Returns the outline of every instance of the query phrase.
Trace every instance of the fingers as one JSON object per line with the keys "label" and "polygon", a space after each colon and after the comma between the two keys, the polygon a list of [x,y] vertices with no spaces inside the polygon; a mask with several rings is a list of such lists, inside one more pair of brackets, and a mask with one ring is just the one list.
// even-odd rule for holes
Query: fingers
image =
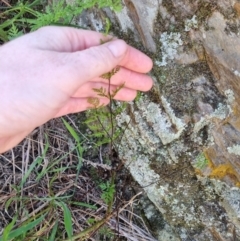
{"label": "fingers", "polygon": [[153,62],[152,61],[148,56],[144,54],[140,51],[128,45],[127,51],[126,52],[123,58],[120,62],[119,65],[124,67],[130,70],[141,73],[147,73],[151,70],[153,66]]}
{"label": "fingers", "polygon": [[128,46],[124,41],[120,40],[116,40],[106,44],[89,48],[85,50],[68,54],[62,53],[58,55],[58,61],[62,62],[61,67],[61,72],[65,75],[63,79],[59,84],[65,89],[74,88],[78,88],[82,84],[112,70],[122,59],[127,50]]}
{"label": "fingers", "polygon": [[[89,103],[89,98],[70,98],[66,103],[57,113],[54,117],[55,118],[63,116],[68,114],[81,112],[94,107],[93,105]],[[98,98],[99,102],[99,106],[103,105],[107,105],[109,102],[109,100],[105,98]]]}
{"label": "fingers", "polygon": [[[100,83],[88,82],[79,88],[79,89],[73,96],[73,97],[78,98],[86,98],[90,96],[92,97],[96,97],[100,98],[103,97],[99,91],[100,90],[106,97],[110,94],[108,93],[109,85],[105,83]],[[112,96],[115,100],[126,101],[131,101],[135,98],[137,93],[136,90],[131,89],[123,87],[118,90],[115,95],[115,91],[120,87],[111,85],[110,88],[110,92]]]}
{"label": "fingers", "polygon": [[79,78],[84,82],[88,81],[110,71],[118,65],[124,66],[124,68],[137,72],[144,73],[150,70],[152,66],[152,61],[146,56],[138,51],[133,49],[129,46],[122,40],[115,40],[108,43],[99,46],[95,46],[82,51],[68,54],[60,55],[61,61],[64,59],[65,64],[64,65],[65,72],[69,75],[64,79],[68,82],[64,82],[60,84],[65,84],[65,87],[69,86],[69,77],[71,72],[71,78],[73,86],[78,87],[80,83],[79,82]]}
{"label": "fingers", "polygon": [[[59,52],[65,52],[72,53],[77,52],[88,49],[95,46],[99,46],[100,48],[104,45],[108,47],[116,45],[115,50],[117,51],[117,55],[123,57],[119,63],[119,65],[123,66],[126,68],[142,73],[146,73],[150,71],[152,67],[152,60],[147,56],[138,50],[126,44],[124,50],[120,48],[118,49],[119,46],[117,42],[113,40],[105,44],[101,45],[101,40],[111,40],[112,36],[105,36],[101,33],[96,32],[87,30],[81,30],[73,28],[67,27],[58,27],[51,26],[47,27],[44,27],[35,32],[33,37],[37,39],[37,41],[32,41],[32,45],[39,48]],[[111,42],[116,43],[112,45]],[[78,58],[78,54],[76,57]]]}
{"label": "fingers", "polygon": [[[105,92],[107,96],[108,94],[108,84],[89,82],[82,86],[67,102],[58,112],[55,117],[59,117],[67,114],[80,112],[94,107],[90,102],[91,98],[96,98],[99,102],[98,106],[105,105],[109,104],[109,98],[105,97],[99,96],[99,94],[92,89],[101,89],[99,88],[105,89]],[[130,101],[136,98],[137,92],[134,90],[126,88],[123,88],[118,91],[114,97],[115,100],[126,101]],[[117,86],[110,86],[110,90],[111,94],[116,90]]]}
{"label": "fingers", "polygon": [[49,50],[60,52],[74,52],[83,50],[91,47],[101,45],[101,40],[105,41],[110,40],[113,36],[106,36],[103,34],[98,32],[87,30],[78,29],[69,27],[65,27],[47,26],[48,27],[43,27],[38,30],[34,32],[34,37],[39,40],[32,43],[35,47],[43,48]]}
{"label": "fingers", "polygon": [[[152,60],[147,56],[138,50],[128,45],[122,40],[115,40],[98,46],[94,46],[79,52],[69,53],[69,58],[70,60],[69,65],[74,63],[78,65],[82,58],[84,58],[84,64],[89,66],[91,64],[95,67],[97,66],[93,64],[97,61],[100,72],[96,75],[92,77],[96,77],[111,70],[118,65],[130,70],[141,73],[146,73],[150,71],[152,67]],[[93,57],[93,59],[90,58]]]}
{"label": "fingers", "polygon": [[[135,90],[144,91],[148,91],[152,88],[153,82],[152,78],[149,76],[145,74],[138,73],[124,68],[120,68],[120,69],[117,73],[112,76],[110,81],[112,86],[113,85],[119,86],[123,84],[124,84],[124,87]],[[96,82],[107,83],[108,83],[108,80],[101,77],[98,77],[90,81]]]}

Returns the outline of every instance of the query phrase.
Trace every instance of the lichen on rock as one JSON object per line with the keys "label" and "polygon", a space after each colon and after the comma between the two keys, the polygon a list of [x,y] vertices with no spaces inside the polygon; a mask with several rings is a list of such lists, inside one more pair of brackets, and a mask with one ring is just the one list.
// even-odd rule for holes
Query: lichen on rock
{"label": "lichen on rock", "polygon": [[169,35],[167,32],[163,32],[165,33],[162,33],[160,38],[161,48],[161,53],[162,59],[161,61],[157,60],[155,63],[159,66],[166,66],[168,60],[173,60],[176,56],[178,47],[182,45],[183,43],[181,39],[181,34],[179,33],[172,33],[172,31]]}
{"label": "lichen on rock", "polygon": [[[131,102],[125,111],[118,115],[116,119],[118,125],[125,131],[118,148],[119,156],[124,160],[132,175],[143,188],[154,205],[161,213],[164,220],[164,225],[159,225],[158,236],[159,240],[178,240],[185,241],[194,240],[199,241],[240,240],[239,205],[240,201],[240,165],[239,161],[240,147],[240,76],[239,72],[240,54],[240,39],[238,26],[240,26],[239,1],[233,0],[228,1],[224,0],[160,0],[156,1],[130,0],[124,0],[122,13],[114,14],[106,10],[105,14],[112,20],[114,33],[122,37],[126,37],[126,41],[131,40],[130,44],[138,46],[152,57],[155,64],[151,74],[155,80],[155,86],[151,92],[142,95],[138,101]],[[201,153],[208,162],[201,170],[196,170],[196,160]],[[151,216],[150,211],[146,209],[147,215]],[[171,235],[167,236],[168,230]]]}

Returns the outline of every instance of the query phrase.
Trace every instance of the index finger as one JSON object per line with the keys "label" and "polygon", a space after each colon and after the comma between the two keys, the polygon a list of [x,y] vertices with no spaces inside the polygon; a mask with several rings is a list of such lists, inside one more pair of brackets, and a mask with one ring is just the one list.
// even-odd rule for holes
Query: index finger
{"label": "index finger", "polygon": [[[38,40],[34,42],[36,48],[37,47],[47,50],[61,52],[68,52],[68,53],[81,51],[101,44],[101,40],[106,41],[110,40],[114,37],[110,36],[106,36],[103,34],[98,32],[87,30],[82,30],[69,27],[60,27],[48,26],[50,27],[45,27],[35,32],[35,34]],[[152,68],[153,64],[151,59],[140,51],[128,45],[128,48],[125,55],[121,61],[119,65],[126,68],[137,72],[144,73],[149,72]],[[38,41],[40,37],[41,41]]]}
{"label": "index finger", "polygon": [[147,73],[152,69],[153,65],[153,63],[151,59],[146,55],[140,51],[128,45],[128,49],[124,57],[121,61],[119,65],[133,71],[141,73]]}

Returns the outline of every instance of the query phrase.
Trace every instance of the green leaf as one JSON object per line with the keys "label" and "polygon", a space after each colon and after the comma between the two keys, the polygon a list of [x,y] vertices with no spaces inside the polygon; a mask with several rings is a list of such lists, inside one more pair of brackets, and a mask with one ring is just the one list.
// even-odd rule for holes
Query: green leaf
{"label": "green leaf", "polygon": [[4,41],[2,42],[7,42],[8,41],[8,37],[6,32],[0,27],[0,40]]}
{"label": "green leaf", "polygon": [[23,187],[27,179],[33,170],[38,164],[39,166],[43,159],[44,158],[38,157],[37,157],[34,161],[30,166],[28,170],[25,174],[21,181],[20,186]]}
{"label": "green leaf", "polygon": [[84,207],[89,208],[95,210],[97,210],[97,207],[95,205],[91,205],[83,202],[71,202],[71,204]]}
{"label": "green leaf", "polygon": [[9,236],[10,232],[12,229],[17,219],[17,216],[15,216],[11,222],[6,226],[3,232],[3,241],[7,241]]}
{"label": "green leaf", "polygon": [[21,31],[17,28],[15,24],[13,23],[11,28],[9,29],[8,34],[8,40],[12,40],[22,35],[23,35],[23,31]]}
{"label": "green leaf", "polygon": [[64,222],[65,228],[69,238],[71,238],[73,235],[73,229],[72,220],[71,213],[69,209],[65,203],[63,202],[54,202],[63,209],[64,218]]}
{"label": "green leaf", "polygon": [[109,19],[107,17],[105,20],[106,24],[105,29],[105,33],[103,34],[108,35],[109,34],[110,26],[111,28],[111,23]]}
{"label": "green leaf", "polygon": [[[45,217],[45,215],[44,215],[39,218],[35,220],[34,221],[24,225],[19,228],[17,228],[17,229],[10,232],[8,236],[8,240],[9,240],[13,239],[21,235],[25,234],[30,230],[34,228],[39,224],[42,222]],[[0,241],[4,241],[3,236],[1,236],[0,239]]]}
{"label": "green leaf", "polygon": [[104,183],[100,183],[99,185],[100,189],[101,187],[102,193],[101,197],[107,205],[108,204],[113,200],[115,192],[115,185],[110,183],[109,181],[108,181]]}
{"label": "green leaf", "polygon": [[91,225],[92,225],[97,221],[93,218],[90,218],[86,220],[87,223]]}
{"label": "green leaf", "polygon": [[57,220],[54,226],[50,236],[49,241],[55,241],[56,239],[55,240],[56,233],[58,229],[58,222]]}
{"label": "green leaf", "polygon": [[80,138],[77,133],[70,125],[63,117],[62,120],[65,126],[71,135],[75,140],[78,144],[80,142]]}
{"label": "green leaf", "polygon": [[9,198],[5,204],[5,208],[4,206],[6,212],[8,212],[8,209],[12,202],[13,202],[14,198],[15,197],[10,197],[12,198]]}

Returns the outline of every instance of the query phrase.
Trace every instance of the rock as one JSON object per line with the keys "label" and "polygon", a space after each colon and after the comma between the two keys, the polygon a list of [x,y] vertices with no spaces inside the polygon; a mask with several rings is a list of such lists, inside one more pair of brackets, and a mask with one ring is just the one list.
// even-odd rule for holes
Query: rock
{"label": "rock", "polygon": [[144,0],[123,0],[123,11],[116,14],[107,9],[100,13],[96,10],[96,14],[90,13],[80,17],[80,21],[97,29],[96,24],[99,20],[99,26],[104,26],[103,16],[108,16],[113,24],[112,30],[115,34],[149,54],[153,59],[155,65],[151,74],[155,81],[155,88],[149,93],[141,94],[140,99],[129,104],[127,110],[119,115],[116,121],[123,129],[127,128],[121,141],[118,152],[136,181],[143,187],[149,198],[161,213],[166,225],[159,225],[158,240],[180,240],[184,241],[193,240],[199,241],[240,240],[240,211],[239,207],[240,199],[240,94],[240,39],[239,35],[240,13],[239,1],[231,0]]}

